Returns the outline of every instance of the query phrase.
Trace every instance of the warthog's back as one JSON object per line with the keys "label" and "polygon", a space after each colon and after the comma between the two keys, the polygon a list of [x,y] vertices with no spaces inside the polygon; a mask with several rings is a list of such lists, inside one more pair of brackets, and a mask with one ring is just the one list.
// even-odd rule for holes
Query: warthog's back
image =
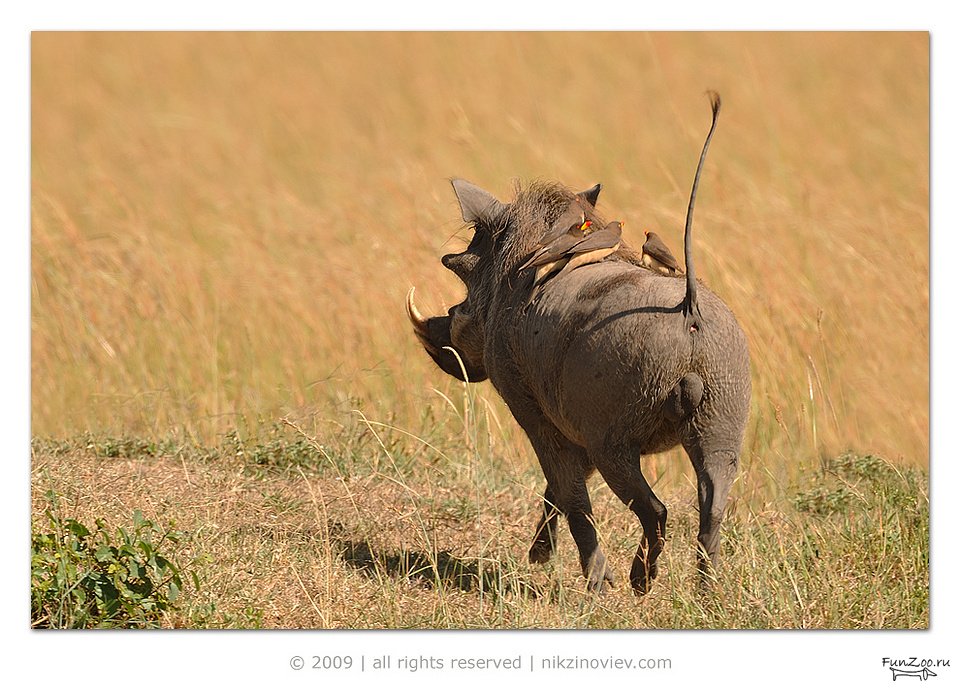
{"label": "warthog's back", "polygon": [[[714,405],[727,396],[746,402],[749,397],[749,362],[745,339],[732,313],[713,293],[701,286],[699,304],[704,323],[694,332],[687,327],[681,308],[685,287],[683,278],[666,277],[628,263],[609,261],[579,268],[550,282],[542,294],[518,317],[509,331],[511,353],[515,355],[520,377],[544,412],[571,440],[583,446],[592,438],[626,426],[645,435],[640,443],[648,453],[677,445],[675,425],[662,414],[663,403],[683,376],[694,372],[704,381],[705,404]],[[721,405],[737,405],[728,401]]]}

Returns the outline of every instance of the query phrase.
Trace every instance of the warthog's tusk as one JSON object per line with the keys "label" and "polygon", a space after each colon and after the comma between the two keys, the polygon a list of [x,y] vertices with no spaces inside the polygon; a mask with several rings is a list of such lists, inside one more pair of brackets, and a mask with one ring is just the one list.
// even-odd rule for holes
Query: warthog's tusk
{"label": "warthog's tusk", "polygon": [[427,320],[419,311],[414,302],[415,287],[411,287],[406,299],[406,309],[408,317],[414,328],[415,334],[422,345],[430,354],[436,354],[438,349],[431,343],[428,337]]}
{"label": "warthog's tusk", "polygon": [[426,320],[418,310],[414,302],[415,287],[412,286],[406,297],[406,308],[408,316],[410,320],[418,331],[425,328]]}

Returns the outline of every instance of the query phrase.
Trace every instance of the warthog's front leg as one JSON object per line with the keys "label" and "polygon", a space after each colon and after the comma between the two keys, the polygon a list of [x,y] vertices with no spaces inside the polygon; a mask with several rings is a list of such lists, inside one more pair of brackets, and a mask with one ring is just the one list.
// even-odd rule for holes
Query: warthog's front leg
{"label": "warthog's front leg", "polygon": [[532,545],[529,552],[529,558],[532,563],[546,563],[555,554],[556,544],[556,531],[557,519],[560,512],[551,488],[548,484],[544,492],[543,513],[537,527]]}

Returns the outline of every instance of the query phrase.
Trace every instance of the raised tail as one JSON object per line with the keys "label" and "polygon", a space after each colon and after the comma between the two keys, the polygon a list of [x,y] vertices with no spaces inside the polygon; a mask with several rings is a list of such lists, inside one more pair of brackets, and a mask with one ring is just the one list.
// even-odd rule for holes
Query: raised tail
{"label": "raised tail", "polygon": [[687,212],[684,235],[684,257],[686,272],[686,293],[683,304],[683,311],[686,316],[690,331],[698,330],[701,324],[701,316],[697,301],[697,287],[693,261],[691,232],[694,206],[701,172],[709,145],[715,129],[721,105],[721,100],[719,94],[713,91],[708,91],[712,110],[712,123],[704,144],[696,171]]}

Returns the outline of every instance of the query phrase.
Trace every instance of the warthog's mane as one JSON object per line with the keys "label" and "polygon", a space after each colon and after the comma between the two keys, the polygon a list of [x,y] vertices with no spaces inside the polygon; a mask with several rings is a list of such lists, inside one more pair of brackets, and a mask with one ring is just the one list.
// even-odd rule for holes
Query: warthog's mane
{"label": "warthog's mane", "polygon": [[[564,212],[572,200],[577,196],[575,192],[563,185],[552,181],[534,180],[524,184],[517,182],[515,186],[515,200],[511,203],[509,211],[509,224],[503,228],[510,231],[497,238],[498,272],[501,277],[508,277],[537,248],[541,237]],[[631,248],[624,239],[619,250],[609,257],[641,266],[640,253]],[[602,228],[606,223],[605,219],[594,207],[588,215],[596,228]]]}
{"label": "warthog's mane", "polygon": [[[505,271],[512,271],[532,252],[536,249],[541,238],[566,209],[576,196],[575,192],[556,182],[540,180],[534,180],[525,184],[517,182],[515,188],[515,198],[510,207],[510,217],[509,232],[502,240],[499,249],[500,258],[499,267]],[[595,210],[587,215],[598,227],[602,227],[604,221]]]}

